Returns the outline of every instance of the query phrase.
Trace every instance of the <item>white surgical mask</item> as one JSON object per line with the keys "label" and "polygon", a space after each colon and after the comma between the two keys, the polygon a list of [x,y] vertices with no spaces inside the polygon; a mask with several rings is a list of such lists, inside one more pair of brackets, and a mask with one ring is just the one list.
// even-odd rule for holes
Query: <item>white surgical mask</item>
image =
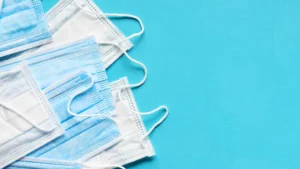
{"label": "white surgical mask", "polygon": [[[142,63],[132,58],[126,51],[130,49],[133,45],[130,41],[132,38],[140,36],[144,33],[144,26],[141,20],[137,17],[133,15],[125,14],[111,14],[103,13],[92,0],[61,0],[58,4],[51,9],[47,14],[48,21],[51,28],[53,32],[53,43],[40,48],[43,49],[56,45],[62,44],[76,40],[81,39],[89,35],[95,36],[97,43],[100,45],[99,48],[102,55],[101,58],[106,68],[110,66],[114,62],[123,54],[131,61],[136,64],[142,67],[144,71],[144,77],[139,83],[130,85],[128,86],[132,88],[142,86],[146,80],[148,72],[146,66]],[[138,21],[141,28],[141,32],[134,33],[127,37],[124,36],[118,29],[107,17],[113,17],[130,18]]]}
{"label": "white surgical mask", "polygon": [[[121,79],[111,84],[115,99],[115,107],[116,107],[114,119],[116,120],[119,126],[122,137],[123,135],[123,140],[119,143],[112,147],[106,150],[94,157],[85,162],[91,164],[97,165],[111,164],[124,165],[141,159],[147,157],[151,157],[155,155],[154,149],[148,136],[155,128],[165,120],[168,114],[168,108],[165,106],[161,106],[154,110],[150,112],[144,113],[139,113],[136,103],[134,99],[133,94],[130,88],[123,88],[123,86],[128,86],[128,81],[126,77]],[[158,110],[165,110],[164,116],[147,132],[144,125],[141,115],[149,115],[158,112],[162,112]],[[121,87],[123,89],[121,93],[119,93]]]}
{"label": "white surgical mask", "polygon": [[0,73],[0,147],[0,169],[24,156],[49,142],[63,134],[63,130],[61,129],[52,109],[48,102],[33,79],[28,69],[24,66],[19,66],[10,70]]}
{"label": "white surgical mask", "polygon": [[[100,49],[102,56],[102,60],[107,68],[108,67],[123,54],[122,50],[126,51],[130,49],[133,45],[118,29],[108,18],[108,16],[102,12],[92,0],[60,0],[47,14],[47,18],[51,29],[53,34],[53,42],[40,48],[43,49],[63,44],[70,42],[76,41],[91,35],[95,36],[100,45]],[[113,45],[103,44],[102,46],[101,42],[117,43],[119,47]]]}

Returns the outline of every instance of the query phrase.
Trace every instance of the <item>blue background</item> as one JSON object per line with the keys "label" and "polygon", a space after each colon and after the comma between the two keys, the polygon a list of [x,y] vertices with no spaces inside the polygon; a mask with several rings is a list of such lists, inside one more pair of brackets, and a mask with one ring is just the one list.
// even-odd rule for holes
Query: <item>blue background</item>
{"label": "blue background", "polygon": [[[136,100],[141,111],[147,111],[165,103],[170,109],[170,117],[150,136],[157,153],[156,157],[129,166],[130,169],[167,169],[171,168],[182,169],[190,168],[201,169],[293,169],[300,168],[300,126],[299,122],[300,80],[299,76],[300,68],[300,30],[300,1],[296,0],[100,0],[95,2],[106,12],[135,14],[143,20],[146,30],[145,35],[133,41],[136,46],[129,52],[133,57],[143,61],[149,68],[149,77],[145,85],[138,89],[134,90]],[[131,82],[137,82],[143,75],[141,70],[122,56],[108,71],[111,82],[127,74]],[[117,20],[115,24],[127,35],[139,30],[138,24],[130,20]],[[43,0],[44,7],[48,11],[58,0]],[[146,119],[145,122],[148,128],[160,117],[159,114]]]}

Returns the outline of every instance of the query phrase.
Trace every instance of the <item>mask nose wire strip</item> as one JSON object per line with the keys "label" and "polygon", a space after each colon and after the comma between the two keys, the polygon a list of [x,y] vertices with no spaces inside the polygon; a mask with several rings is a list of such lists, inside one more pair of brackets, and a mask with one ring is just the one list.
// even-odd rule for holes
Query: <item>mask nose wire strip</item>
{"label": "mask nose wire strip", "polygon": [[78,114],[71,111],[71,105],[74,99],[79,95],[86,92],[92,88],[94,84],[94,79],[91,75],[87,73],[88,75],[92,80],[92,81],[87,87],[80,91],[79,91],[72,96],[68,103],[67,109],[68,113],[72,115],[72,116],[83,117],[92,117],[101,116],[111,120],[117,124],[118,124],[116,120],[110,116],[103,114],[89,114],[85,115],[83,114]]}
{"label": "mask nose wire strip", "polygon": [[[129,110],[133,113],[140,115],[149,115],[159,112],[159,111],[164,109],[165,111],[165,113],[162,118],[155,123],[148,132],[141,137],[140,142],[143,147],[142,141],[152,133],[156,127],[157,127],[166,119],[169,114],[169,112],[168,107],[164,105],[160,106],[157,108],[149,112],[139,112],[131,110],[131,109],[124,104],[124,106],[126,106],[128,110]],[[122,100],[123,100],[121,96],[121,92],[119,90],[118,95],[119,99]]]}
{"label": "mask nose wire strip", "polygon": [[53,131],[51,130],[54,130],[54,128],[49,129],[45,129],[38,126],[32,122],[23,115],[13,108],[9,106],[4,103],[0,102],[0,105],[5,108],[12,111],[13,112],[24,119],[26,121],[34,126],[34,127],[43,132],[47,132],[46,133]]}
{"label": "mask nose wire strip", "polygon": [[114,164],[109,165],[111,164],[105,165],[106,164],[102,165],[95,164],[89,163],[83,163],[77,162],[78,164],[86,168],[96,169],[107,168],[113,168],[111,167],[115,168],[126,169],[126,168],[120,165],[112,165]]}

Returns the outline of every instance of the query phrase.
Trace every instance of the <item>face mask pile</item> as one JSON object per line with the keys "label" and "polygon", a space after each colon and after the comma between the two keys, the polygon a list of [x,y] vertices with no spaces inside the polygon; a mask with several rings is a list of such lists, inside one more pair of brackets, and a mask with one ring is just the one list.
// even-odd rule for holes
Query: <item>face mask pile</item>
{"label": "face mask pile", "polygon": [[[144,33],[144,26],[138,17],[127,14],[104,14],[92,0],[60,0],[48,13],[44,15],[40,0],[0,0],[0,118],[0,168],[15,169],[41,168],[54,169],[125,168],[122,166],[156,154],[148,135],[165,120],[168,114],[167,106],[161,106],[149,112],[139,112],[131,89],[141,86],[146,80],[148,73],[145,65],[132,57],[126,52],[134,46],[129,40]],[[126,76],[110,84],[105,70],[124,54],[131,61],[143,68],[145,75],[139,83],[130,84]],[[141,31],[125,37],[109,19],[109,17],[129,18],[138,21],[141,27]],[[142,116],[158,113],[164,113],[160,120],[147,130],[143,124]]]}

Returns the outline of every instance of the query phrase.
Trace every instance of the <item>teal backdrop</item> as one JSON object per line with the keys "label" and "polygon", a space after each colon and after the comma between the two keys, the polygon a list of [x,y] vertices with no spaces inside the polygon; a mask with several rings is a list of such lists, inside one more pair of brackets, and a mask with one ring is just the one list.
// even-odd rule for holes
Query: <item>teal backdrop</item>
{"label": "teal backdrop", "polygon": [[[170,110],[170,117],[150,136],[158,156],[126,166],[130,169],[267,169],[300,169],[300,75],[300,0],[95,0],[101,9],[108,13],[128,13],[137,15],[144,21],[146,31],[143,36],[134,40],[135,47],[129,52],[133,57],[145,63],[149,70],[149,77],[145,85],[133,91],[139,107],[140,111],[148,111],[162,104],[166,104]],[[110,82],[124,76],[128,76],[131,82],[137,82],[143,75],[142,70],[123,57],[107,70]],[[140,29],[135,21],[114,19],[114,21],[127,36]],[[158,114],[144,119],[148,128],[161,116]],[[43,4],[47,12],[58,0],[44,0]]]}

